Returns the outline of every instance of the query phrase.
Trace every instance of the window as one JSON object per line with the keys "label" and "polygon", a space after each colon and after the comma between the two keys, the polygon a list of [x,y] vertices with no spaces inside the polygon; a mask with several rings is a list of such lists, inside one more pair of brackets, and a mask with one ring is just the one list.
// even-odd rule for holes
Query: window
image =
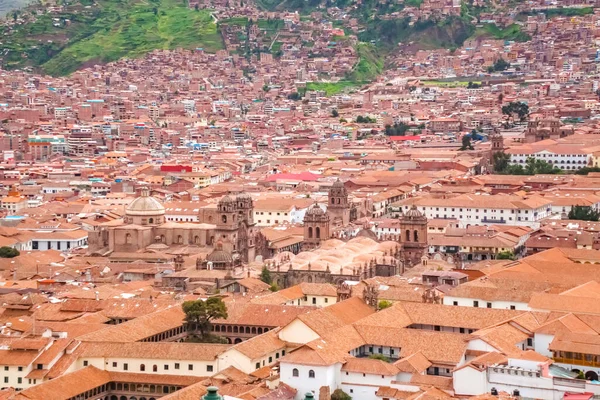
{"label": "window", "polygon": [[4,377],[4,383],[8,383],[8,379],[10,379],[8,377]]}
{"label": "window", "polygon": [[285,356],[285,350],[282,350],[282,356]]}
{"label": "window", "polygon": [[88,361],[86,360],[83,361],[83,366],[86,367],[84,366],[88,366]]}
{"label": "window", "polygon": [[527,341],[527,346],[532,347],[533,347],[533,338],[528,338]]}
{"label": "window", "polygon": [[158,366],[157,365],[153,365],[153,372],[157,372],[158,370]]}
{"label": "window", "polygon": [[299,376],[299,372],[298,369],[294,368],[292,372],[293,377],[297,377]]}
{"label": "window", "polygon": [[6,365],[4,368],[4,371],[8,371],[9,369],[8,365],[7,367]]}
{"label": "window", "polygon": [[487,302],[487,308],[492,308],[492,303],[491,302]]}
{"label": "window", "polygon": [[477,301],[473,301],[473,307],[479,307],[479,302]]}
{"label": "window", "polygon": [[269,359],[269,363],[272,363],[272,356],[270,356]]}
{"label": "window", "polygon": [[22,379],[20,376],[18,379],[18,384],[22,384]]}
{"label": "window", "polygon": [[180,364],[179,363],[175,363],[174,365],[174,369],[178,369],[176,370],[180,369]]}
{"label": "window", "polygon": [[260,367],[260,362],[257,362],[255,365],[255,369],[259,369]]}
{"label": "window", "polygon": [[453,301],[453,305],[456,306],[458,306],[458,302],[457,301]]}
{"label": "window", "polygon": [[146,365],[142,364],[140,366],[140,371],[144,372],[145,370],[145,366]]}
{"label": "window", "polygon": [[516,306],[512,305],[510,307],[511,310],[516,310]]}
{"label": "window", "polygon": [[316,304],[316,299],[317,301],[316,297],[313,297],[312,300],[312,304]]}
{"label": "window", "polygon": [[126,363],[123,364],[123,368],[126,372],[128,369],[128,364]]}
{"label": "window", "polygon": [[188,369],[189,371],[193,371],[193,364],[188,364]]}
{"label": "window", "polygon": [[278,359],[279,358],[279,354],[277,351],[275,358]]}
{"label": "window", "polygon": [[167,364],[166,363],[163,367],[164,370],[169,370],[169,365]]}
{"label": "window", "polygon": [[308,376],[310,377],[308,378],[315,378],[315,374],[314,370],[309,370]]}
{"label": "window", "polygon": [[112,365],[113,368],[116,368],[118,366],[117,362],[113,362]]}
{"label": "window", "polygon": [[328,298],[325,298],[324,301],[326,303],[328,303]]}
{"label": "window", "polygon": [[43,368],[43,364],[37,364],[37,368],[38,370],[42,370]]}
{"label": "window", "polygon": [[465,333],[465,329],[464,328],[460,328],[459,331],[461,333]]}
{"label": "window", "polygon": [[213,372],[213,366],[211,365],[207,365],[207,372]]}

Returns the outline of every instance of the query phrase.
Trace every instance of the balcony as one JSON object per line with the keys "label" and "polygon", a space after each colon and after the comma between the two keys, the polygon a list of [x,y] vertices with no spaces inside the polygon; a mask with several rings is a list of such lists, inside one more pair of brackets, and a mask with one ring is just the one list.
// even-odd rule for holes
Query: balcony
{"label": "balcony", "polygon": [[[562,363],[567,364],[584,366],[593,367],[600,367],[600,356],[595,356],[587,355],[588,359],[586,361],[586,355],[582,355],[584,356],[580,358],[568,357],[553,357],[553,360],[558,363]],[[589,357],[592,357],[590,361]]]}
{"label": "balcony", "polygon": [[506,220],[498,218],[496,218],[484,217],[481,221],[484,223],[504,224],[506,223]]}

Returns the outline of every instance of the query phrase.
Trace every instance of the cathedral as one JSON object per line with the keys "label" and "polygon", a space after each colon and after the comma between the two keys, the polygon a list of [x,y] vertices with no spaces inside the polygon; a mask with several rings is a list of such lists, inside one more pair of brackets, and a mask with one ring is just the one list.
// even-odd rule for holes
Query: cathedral
{"label": "cathedral", "polygon": [[[265,262],[270,269],[275,283],[282,287],[288,287],[302,282],[329,283],[339,284],[346,281],[356,281],[377,276],[391,276],[402,274],[404,270],[422,262],[423,257],[427,255],[427,218],[415,206],[398,216],[399,228],[398,240],[379,240],[368,224],[361,229],[352,225],[354,218],[347,191],[339,179],[332,187],[328,196],[328,206],[325,210],[315,203],[307,211],[304,218],[304,236],[302,252],[295,254],[289,252],[281,253]],[[351,236],[343,236],[347,232],[353,232]]]}
{"label": "cathedral", "polygon": [[[328,204],[326,212],[316,203],[307,210],[304,219],[304,237],[303,250],[307,251],[317,249],[326,239],[343,237],[339,233],[356,219],[351,217],[354,214],[348,198],[348,193],[342,182],[338,179],[333,185],[328,194]],[[411,266],[420,263],[422,257],[427,254],[427,218],[414,207],[399,216],[401,233],[400,246],[404,263]],[[376,235],[367,227],[358,232],[357,236],[364,236],[377,240]]]}
{"label": "cathedral", "polygon": [[[131,253],[149,251],[169,252],[179,248],[188,246],[213,250],[215,260],[224,258],[225,253],[235,263],[246,263],[254,260],[256,229],[253,216],[253,201],[249,194],[242,193],[234,197],[227,195],[220,200],[215,208],[204,208],[199,210],[199,222],[170,222],[165,220],[165,209],[161,202],[149,194],[149,190],[145,188],[138,197],[129,204],[122,219],[101,223],[88,233],[90,254],[107,255],[114,253]],[[215,266],[225,266],[229,264],[215,262]]]}
{"label": "cathedral", "polygon": [[332,186],[328,194],[328,200],[327,211],[325,211],[316,203],[308,209],[303,220],[304,226],[304,250],[310,250],[319,246],[322,240],[326,240],[333,237],[337,237],[340,231],[356,219],[356,208],[350,205],[347,191],[342,182],[338,179]]}

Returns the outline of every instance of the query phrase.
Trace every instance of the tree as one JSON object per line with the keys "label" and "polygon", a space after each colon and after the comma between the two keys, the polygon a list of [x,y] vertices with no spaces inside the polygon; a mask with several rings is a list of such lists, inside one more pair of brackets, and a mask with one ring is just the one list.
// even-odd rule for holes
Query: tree
{"label": "tree", "polygon": [[474,82],[469,81],[467,87],[469,89],[476,89],[481,87],[481,85],[477,83],[472,83]]}
{"label": "tree", "polygon": [[386,125],[385,128],[385,135],[390,136],[405,136],[406,133],[410,126],[402,122],[399,123],[395,123],[392,127],[392,125]]}
{"label": "tree", "polygon": [[494,63],[493,67],[494,71],[503,71],[509,68],[510,67],[510,63],[501,58]]}
{"label": "tree", "polygon": [[589,206],[577,206],[572,207],[568,215],[568,218],[573,220],[592,221],[600,221],[600,212],[596,210]]}
{"label": "tree", "polygon": [[357,115],[355,122],[358,123],[375,123],[376,121],[376,119],[368,116],[363,116],[359,115],[358,117]]}
{"label": "tree", "polygon": [[529,157],[526,162],[524,166],[517,164],[508,165],[504,170],[497,170],[497,172],[501,174],[512,175],[525,175],[548,174],[561,174],[562,170],[559,168],[544,160]]}
{"label": "tree", "polygon": [[511,251],[501,251],[503,252],[499,252],[496,257],[497,260],[514,260],[515,258],[515,256],[513,252]]}
{"label": "tree", "polygon": [[458,150],[462,151],[469,150],[473,150],[474,148],[471,143],[471,136],[469,135],[463,135],[462,140],[462,145],[460,149]]}
{"label": "tree", "polygon": [[272,285],[272,278],[270,272],[270,270],[265,266],[263,266],[260,276],[260,280],[270,285],[271,283]]}
{"label": "tree", "polygon": [[301,99],[302,97],[298,92],[294,92],[290,94],[286,97],[290,100],[297,101]]}
{"label": "tree", "polygon": [[158,14],[158,9],[155,7],[154,8],[153,6],[152,11],[155,16]]}
{"label": "tree", "polygon": [[195,11],[199,11],[199,4],[195,4],[194,9],[195,7]]}
{"label": "tree", "polygon": [[502,114],[506,115],[509,119],[514,121],[515,116],[518,117],[521,122],[525,120],[529,115],[529,108],[527,104],[522,102],[510,102],[506,105],[502,106]]}
{"label": "tree", "polygon": [[389,362],[390,361],[388,357],[387,357],[382,354],[372,354],[367,358],[371,359],[380,360],[385,362]]}
{"label": "tree", "polygon": [[500,173],[504,173],[508,167],[510,163],[510,159],[511,159],[510,155],[503,152],[497,152],[493,154],[493,167],[495,172]]}
{"label": "tree", "polygon": [[339,112],[335,109],[333,109],[331,113],[331,115],[334,119],[335,118],[339,117]]}
{"label": "tree", "polygon": [[13,258],[20,255],[20,251],[16,249],[8,246],[2,246],[4,247],[0,247],[0,258]]}
{"label": "tree", "polygon": [[380,300],[378,304],[378,308],[381,310],[391,307],[393,303],[389,301],[385,300]]}
{"label": "tree", "polygon": [[575,174],[582,175],[587,175],[590,173],[596,173],[600,172],[600,167],[583,167],[575,172]]}
{"label": "tree", "polygon": [[271,292],[275,292],[279,291],[279,288],[277,284],[276,283],[272,283],[269,289]]}
{"label": "tree", "polygon": [[185,301],[182,305],[183,312],[185,313],[185,321],[189,330],[200,330],[200,336],[203,337],[210,331],[210,324],[213,319],[225,319],[228,317],[226,305],[220,297],[211,297],[206,300],[197,300]]}
{"label": "tree", "polygon": [[331,400],[352,400],[352,397],[340,389],[336,389],[332,394],[331,396]]}

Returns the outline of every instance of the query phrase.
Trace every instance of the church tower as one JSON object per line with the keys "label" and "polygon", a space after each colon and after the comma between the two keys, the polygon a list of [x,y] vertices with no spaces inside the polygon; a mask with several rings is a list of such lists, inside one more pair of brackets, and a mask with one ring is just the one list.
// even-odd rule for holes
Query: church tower
{"label": "church tower", "polygon": [[338,179],[332,186],[328,195],[328,206],[327,211],[331,215],[332,221],[336,225],[347,226],[350,221],[350,207],[348,199],[348,193],[343,183]]}
{"label": "church tower", "polygon": [[405,264],[407,267],[411,267],[421,262],[421,258],[427,254],[428,241],[427,238],[427,217],[422,213],[413,205],[407,212],[400,217],[400,239],[403,249]]}
{"label": "church tower", "polygon": [[495,127],[493,131],[494,132],[489,135],[489,139],[491,143],[491,149],[489,157],[489,163],[492,170],[494,167],[494,155],[498,153],[502,153],[504,150],[504,140],[502,134]]}
{"label": "church tower", "polygon": [[330,218],[329,214],[322,210],[316,202],[306,211],[303,222],[304,222],[304,242],[303,246],[305,250],[310,250],[320,246],[322,241],[330,238]]}

